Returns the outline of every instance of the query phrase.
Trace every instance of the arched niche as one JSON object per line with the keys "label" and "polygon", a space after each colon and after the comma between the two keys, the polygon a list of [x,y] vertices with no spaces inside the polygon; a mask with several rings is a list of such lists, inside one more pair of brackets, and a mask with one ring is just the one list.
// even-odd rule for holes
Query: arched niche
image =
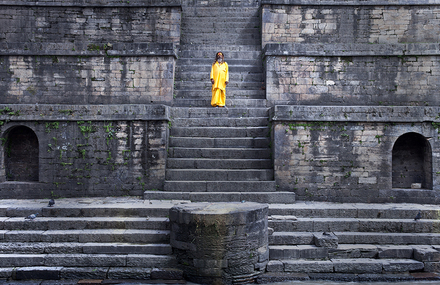
{"label": "arched niche", "polygon": [[23,126],[17,126],[9,130],[5,136],[4,153],[4,162],[6,173],[6,181],[39,181],[39,144],[37,136],[30,128]]}
{"label": "arched niche", "polygon": [[392,152],[392,188],[412,188],[412,183],[421,183],[421,187],[424,189],[432,189],[432,152],[430,144],[425,137],[417,133],[410,132],[412,133],[407,133],[399,137],[394,144]]}

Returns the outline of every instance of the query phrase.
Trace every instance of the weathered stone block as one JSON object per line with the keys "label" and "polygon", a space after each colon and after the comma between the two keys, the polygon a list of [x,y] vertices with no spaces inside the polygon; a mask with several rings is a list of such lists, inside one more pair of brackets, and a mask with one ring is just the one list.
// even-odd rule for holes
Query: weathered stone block
{"label": "weathered stone block", "polygon": [[414,259],[419,261],[426,262],[435,262],[440,261],[440,252],[429,246],[413,246],[414,252]]}
{"label": "weathered stone block", "polygon": [[334,267],[334,271],[338,273],[382,273],[382,262],[372,259],[333,259],[332,262]]}
{"label": "weathered stone block", "polygon": [[335,233],[329,232],[324,232],[322,233],[314,233],[314,237],[315,245],[318,247],[334,248],[338,248],[338,237],[333,234]]}
{"label": "weathered stone block", "polygon": [[290,260],[284,261],[284,267],[286,272],[311,273],[326,272],[333,272],[333,263],[330,261],[322,261],[304,260],[298,259],[300,260]]}

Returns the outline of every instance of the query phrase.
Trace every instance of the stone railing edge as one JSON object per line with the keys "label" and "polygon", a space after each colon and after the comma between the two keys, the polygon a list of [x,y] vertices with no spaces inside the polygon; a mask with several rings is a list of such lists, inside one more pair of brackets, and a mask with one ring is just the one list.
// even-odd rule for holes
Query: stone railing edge
{"label": "stone railing edge", "polygon": [[440,122],[440,107],[418,106],[319,106],[297,105],[276,105],[271,107],[269,112],[271,121],[306,121],[317,122],[321,121],[350,122],[382,122],[386,123],[399,122]]}

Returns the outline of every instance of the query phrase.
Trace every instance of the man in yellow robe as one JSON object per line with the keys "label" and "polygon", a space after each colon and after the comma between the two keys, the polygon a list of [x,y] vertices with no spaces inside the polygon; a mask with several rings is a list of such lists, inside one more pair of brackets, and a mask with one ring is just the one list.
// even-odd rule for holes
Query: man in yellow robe
{"label": "man in yellow robe", "polygon": [[214,107],[225,107],[225,88],[229,81],[228,64],[224,60],[224,56],[222,52],[217,52],[215,61],[212,66],[211,71],[210,77],[212,85],[212,96],[211,105]]}

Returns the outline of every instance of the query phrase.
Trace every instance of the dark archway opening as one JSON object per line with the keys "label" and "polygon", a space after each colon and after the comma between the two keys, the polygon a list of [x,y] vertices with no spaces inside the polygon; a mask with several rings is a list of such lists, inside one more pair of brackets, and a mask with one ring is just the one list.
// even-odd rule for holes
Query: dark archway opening
{"label": "dark archway opening", "polygon": [[39,181],[39,146],[38,139],[34,132],[29,127],[19,126],[10,130],[7,136],[5,147],[5,153],[4,155],[5,159],[6,181]]}
{"label": "dark archway opening", "polygon": [[421,187],[424,189],[432,189],[432,154],[431,147],[426,138],[419,134],[415,133],[408,133],[399,137],[395,143],[392,152],[392,188],[412,188],[412,183],[421,183]]}

